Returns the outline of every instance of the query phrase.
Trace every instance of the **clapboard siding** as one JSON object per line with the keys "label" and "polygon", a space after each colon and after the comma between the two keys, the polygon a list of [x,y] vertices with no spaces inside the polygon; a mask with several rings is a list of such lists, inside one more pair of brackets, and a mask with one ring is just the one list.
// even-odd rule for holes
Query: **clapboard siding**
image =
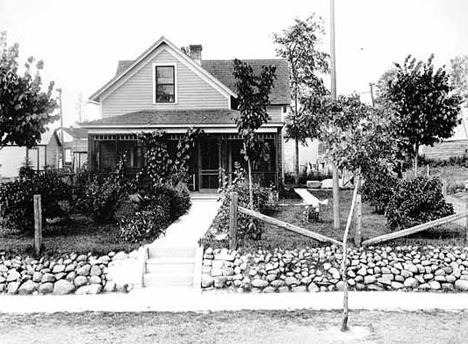
{"label": "clapboard siding", "polygon": [[445,141],[440,143],[436,143],[433,147],[426,146],[420,147],[420,154],[424,155],[427,158],[432,159],[436,159],[445,160],[451,157],[455,157],[462,156],[468,153],[468,140],[455,140],[451,141]]}
{"label": "clapboard siding", "polygon": [[[188,67],[185,63],[180,61],[167,50],[163,46],[156,51],[151,58],[146,59],[133,75],[125,77],[121,80],[105,94],[101,104],[102,117],[105,118],[120,115],[131,112],[150,109],[157,110],[162,110],[169,109],[173,110],[180,109],[214,109],[229,108],[229,98],[222,94]],[[173,104],[153,104],[153,63],[160,64],[175,64],[177,71],[177,103]]]}
{"label": "clapboard siding", "polygon": [[271,118],[271,121],[274,122],[282,122],[283,120],[283,107],[281,106],[271,106],[267,108],[267,111]]}

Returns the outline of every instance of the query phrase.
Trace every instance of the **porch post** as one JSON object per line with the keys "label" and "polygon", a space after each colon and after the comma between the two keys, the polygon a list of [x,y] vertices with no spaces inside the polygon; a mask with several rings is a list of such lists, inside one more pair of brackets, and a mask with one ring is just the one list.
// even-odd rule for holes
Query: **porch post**
{"label": "porch post", "polygon": [[96,153],[95,140],[93,135],[88,135],[88,151],[89,155],[88,160],[89,168],[91,172],[95,172],[96,168]]}

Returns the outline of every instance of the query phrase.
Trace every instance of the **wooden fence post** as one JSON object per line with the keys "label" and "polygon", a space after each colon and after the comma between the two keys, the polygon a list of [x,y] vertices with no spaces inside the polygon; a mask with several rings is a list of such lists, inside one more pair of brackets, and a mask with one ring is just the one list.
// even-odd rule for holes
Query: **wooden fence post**
{"label": "wooden fence post", "polygon": [[[465,242],[468,243],[468,216],[466,217],[465,218],[465,232],[466,230]],[[468,211],[468,203],[465,203],[465,211]]]}
{"label": "wooden fence post", "polygon": [[447,181],[444,177],[444,179],[442,179],[442,193],[444,198],[448,197],[447,196]]}
{"label": "wooden fence post", "polygon": [[231,202],[230,205],[229,225],[230,233],[230,250],[232,250],[236,249],[237,245],[237,229],[238,207],[238,196],[237,192],[231,192],[230,195]]}
{"label": "wooden fence post", "polygon": [[42,243],[42,218],[41,199],[41,195],[35,195],[33,196],[34,202],[34,224],[35,228],[34,235],[34,245],[35,253],[37,256],[40,254]]}
{"label": "wooden fence post", "polygon": [[355,223],[354,242],[357,247],[361,247],[362,233],[362,203],[361,194],[358,194],[356,199],[355,218],[356,222]]}
{"label": "wooden fence post", "polygon": [[429,165],[426,165],[426,175],[429,179],[430,176],[430,172]]}

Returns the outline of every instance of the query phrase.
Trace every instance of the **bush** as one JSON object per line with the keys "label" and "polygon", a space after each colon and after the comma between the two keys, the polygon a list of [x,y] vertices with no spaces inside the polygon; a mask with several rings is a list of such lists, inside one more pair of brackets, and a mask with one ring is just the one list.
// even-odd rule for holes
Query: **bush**
{"label": "bush", "polygon": [[368,203],[374,208],[376,213],[380,214],[384,214],[387,206],[390,200],[393,195],[393,188],[398,182],[397,177],[384,168],[376,168],[372,175],[368,176],[365,180],[363,184],[361,189],[362,193],[363,201]]}
{"label": "bush", "polygon": [[80,173],[77,178],[73,194],[74,202],[74,206],[77,211],[92,219],[95,223],[100,224],[111,221],[125,196],[127,187],[123,173],[123,162],[119,162],[114,171],[105,176],[99,176],[85,171]]}
{"label": "bush", "polygon": [[[230,186],[225,180],[223,186],[220,190],[220,197],[222,205],[214,222],[214,229],[219,232],[227,233],[229,227],[230,195],[231,192],[238,192],[238,205],[244,207],[249,208],[249,188],[245,176],[245,171],[236,163],[233,182]],[[278,196],[276,191],[271,187],[263,187],[256,183],[252,183],[253,191],[254,204],[253,206],[254,210],[264,214],[271,214],[277,210]],[[239,214],[238,219],[238,238],[249,238],[255,240],[260,240],[263,232],[263,223],[259,222],[244,214]]]}
{"label": "bush", "polygon": [[385,214],[389,228],[395,230],[407,228],[441,218],[455,213],[452,205],[447,203],[442,194],[442,184],[439,178],[430,179],[426,177],[419,177],[411,180],[400,180],[394,188],[394,193],[389,202]]}
{"label": "bush", "polygon": [[41,175],[33,174],[25,174],[19,179],[12,182],[0,184],[0,216],[3,221],[3,225],[12,229],[19,229],[17,230],[32,232],[34,227],[34,214],[33,197],[36,193],[41,195],[42,216],[43,221],[54,218],[69,215],[64,206],[70,199],[70,186],[63,182],[61,178],[54,172],[48,171]]}
{"label": "bush", "polygon": [[155,205],[151,209],[145,210],[138,210],[129,216],[122,219],[119,224],[119,236],[122,240],[132,242],[139,242],[142,240],[156,239],[166,232],[165,231],[170,222],[169,218],[169,214],[165,208],[159,205]]}
{"label": "bush", "polygon": [[187,212],[191,205],[190,196],[188,189],[183,183],[175,187],[169,184],[161,184],[136,194],[131,197],[134,203],[133,213],[120,221],[120,238],[126,241],[138,242],[142,240],[157,239],[160,235],[164,233],[168,225]]}

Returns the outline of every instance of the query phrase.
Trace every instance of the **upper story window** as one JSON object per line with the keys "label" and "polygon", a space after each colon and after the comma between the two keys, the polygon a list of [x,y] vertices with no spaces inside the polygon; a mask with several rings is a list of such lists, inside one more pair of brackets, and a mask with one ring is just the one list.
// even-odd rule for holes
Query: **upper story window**
{"label": "upper story window", "polygon": [[175,103],[176,99],[175,94],[175,66],[155,66],[155,103]]}

